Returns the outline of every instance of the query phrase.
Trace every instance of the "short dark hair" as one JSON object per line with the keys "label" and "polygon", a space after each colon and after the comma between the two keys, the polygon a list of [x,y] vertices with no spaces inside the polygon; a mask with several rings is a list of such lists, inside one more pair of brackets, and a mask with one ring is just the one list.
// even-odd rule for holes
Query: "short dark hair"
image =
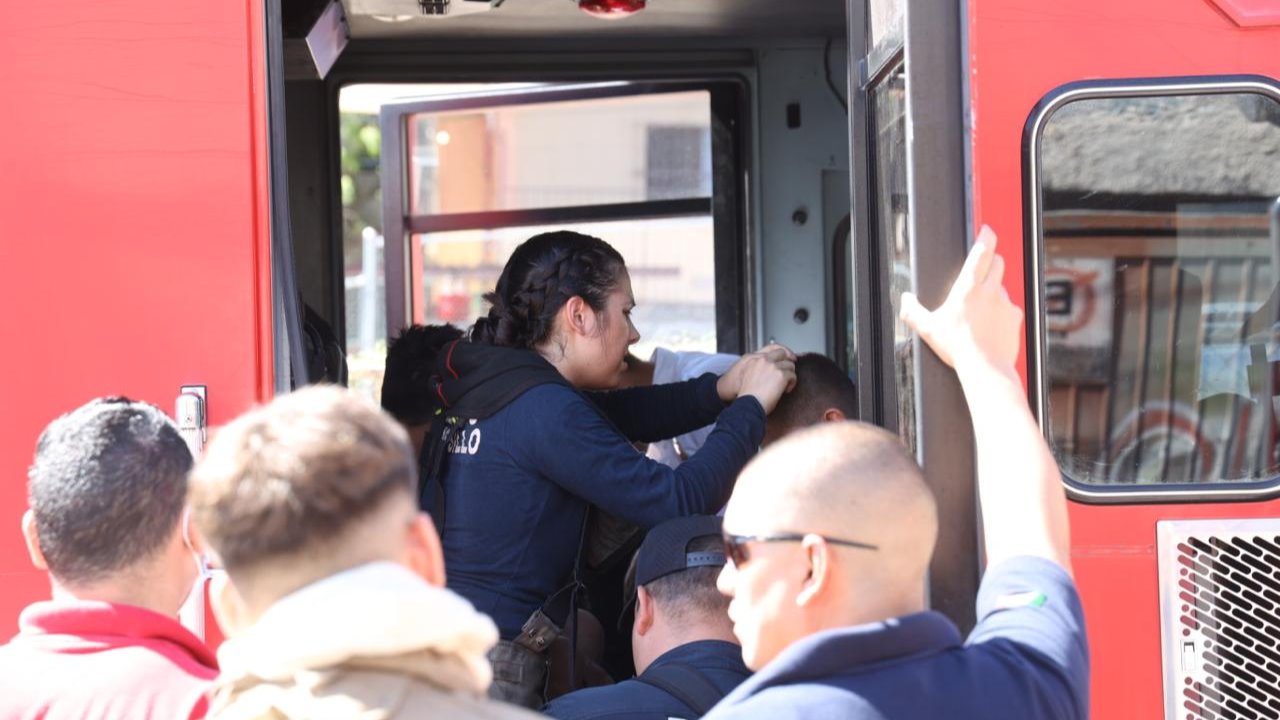
{"label": "short dark hair", "polygon": [[52,421],[41,434],[28,475],[28,499],[34,518],[41,551],[52,575],[65,583],[84,584],[98,581],[149,558],[169,539],[182,518],[186,501],[188,476],[193,460],[189,449],[173,422],[158,408],[121,397],[98,398]]}
{"label": "short dark hair", "polygon": [[261,563],[319,552],[361,521],[395,492],[415,493],[416,467],[406,432],[391,418],[363,398],[336,386],[314,385],[277,398],[272,403],[244,414],[217,432],[192,475],[192,504],[194,519],[232,577]]}
{"label": "short dark hair", "polygon": [[448,344],[463,337],[462,330],[449,324],[439,325],[413,325],[405,329],[388,343],[381,397],[381,407],[405,425],[428,425],[441,403],[431,387],[430,380],[440,351]]}
{"label": "short dark hair", "polygon": [[[694,617],[717,613],[728,613],[729,599],[717,590],[717,579],[723,567],[716,565],[690,568],[665,575],[656,579],[644,586],[656,602],[663,607],[676,623],[684,622]],[[722,538],[718,536],[704,536],[692,539],[685,548],[687,553],[722,552],[724,547]],[[628,576],[634,578],[634,561]]]}
{"label": "short dark hair", "polygon": [[848,419],[857,419],[859,412],[856,386],[852,379],[829,358],[816,352],[798,355],[796,362],[796,385],[792,391],[783,395],[767,420],[778,429],[770,434],[779,437],[795,430],[816,424],[822,420],[822,413],[829,408],[839,409]]}

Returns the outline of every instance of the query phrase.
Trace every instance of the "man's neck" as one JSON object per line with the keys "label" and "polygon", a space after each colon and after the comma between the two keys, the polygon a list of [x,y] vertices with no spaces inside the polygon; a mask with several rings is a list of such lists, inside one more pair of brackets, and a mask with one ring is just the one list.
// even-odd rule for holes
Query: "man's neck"
{"label": "man's neck", "polygon": [[700,641],[721,641],[735,644],[739,644],[732,631],[732,625],[726,622],[704,622],[706,623],[687,624],[674,627],[651,628],[650,633],[659,633],[642,647],[635,648],[633,659],[635,663],[637,675],[643,673],[657,658],[678,647]]}
{"label": "man's neck", "polygon": [[854,606],[839,611],[828,608],[814,614],[817,620],[811,628],[810,633],[888,621],[926,611],[928,607],[922,590],[920,596],[912,595],[896,598],[884,598],[882,602],[874,606],[863,604],[872,593],[864,592],[857,595],[862,600]]}
{"label": "man's neck", "polygon": [[69,585],[51,578],[52,599],[59,602],[82,602],[89,601],[138,607],[166,616],[177,618],[177,608],[163,589],[165,585],[146,581],[131,575],[99,582],[81,585]]}

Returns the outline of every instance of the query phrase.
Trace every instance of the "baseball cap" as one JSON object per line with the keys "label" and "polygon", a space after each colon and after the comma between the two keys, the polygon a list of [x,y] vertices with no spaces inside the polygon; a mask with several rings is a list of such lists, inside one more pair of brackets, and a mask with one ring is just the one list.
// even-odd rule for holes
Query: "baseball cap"
{"label": "baseball cap", "polygon": [[683,570],[700,567],[720,567],[726,565],[726,556],[722,549],[699,552],[688,552],[688,546],[695,540],[705,537],[722,537],[722,518],[715,516],[687,516],[666,521],[651,529],[638,549],[633,571],[628,573],[625,582],[624,596],[626,601],[622,618],[628,617],[628,612],[635,601],[636,587],[646,585],[660,578]]}

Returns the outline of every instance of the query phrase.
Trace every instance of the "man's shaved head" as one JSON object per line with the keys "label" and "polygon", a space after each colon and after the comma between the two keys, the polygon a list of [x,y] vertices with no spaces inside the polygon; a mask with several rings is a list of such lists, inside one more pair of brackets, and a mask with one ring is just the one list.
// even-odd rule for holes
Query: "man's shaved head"
{"label": "man's shaved head", "polygon": [[735,599],[730,611],[749,666],[757,669],[792,642],[821,629],[872,622],[923,609],[927,572],[937,534],[936,505],[920,470],[896,436],[874,426],[858,422],[825,423],[790,435],[760,454],[742,473],[726,510],[724,528],[728,535],[761,536],[794,533],[875,545],[875,551],[825,542],[830,560],[822,574],[821,588],[814,590],[815,554],[807,542],[747,542],[749,557],[742,567],[726,569],[720,588]]}

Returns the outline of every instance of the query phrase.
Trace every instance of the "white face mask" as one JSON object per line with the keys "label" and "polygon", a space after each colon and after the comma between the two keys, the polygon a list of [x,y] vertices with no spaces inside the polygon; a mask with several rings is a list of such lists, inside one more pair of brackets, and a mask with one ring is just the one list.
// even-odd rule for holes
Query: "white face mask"
{"label": "white face mask", "polygon": [[205,637],[206,613],[206,590],[213,572],[206,557],[195,549],[190,532],[190,511],[185,511],[183,519],[183,541],[191,553],[197,568],[197,575],[179,611],[178,617],[181,624],[203,641]]}

